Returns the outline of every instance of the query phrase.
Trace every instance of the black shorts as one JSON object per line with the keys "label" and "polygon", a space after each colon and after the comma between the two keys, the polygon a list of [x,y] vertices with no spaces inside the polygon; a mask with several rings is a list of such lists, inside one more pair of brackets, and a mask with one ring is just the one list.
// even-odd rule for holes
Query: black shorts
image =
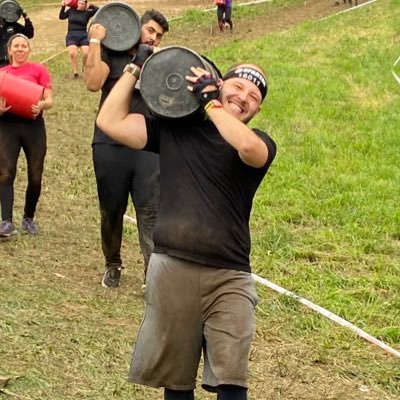
{"label": "black shorts", "polygon": [[66,46],[75,45],[79,47],[82,46],[88,46],[89,44],[89,40],[87,32],[71,32],[73,33],[68,33],[66,36]]}

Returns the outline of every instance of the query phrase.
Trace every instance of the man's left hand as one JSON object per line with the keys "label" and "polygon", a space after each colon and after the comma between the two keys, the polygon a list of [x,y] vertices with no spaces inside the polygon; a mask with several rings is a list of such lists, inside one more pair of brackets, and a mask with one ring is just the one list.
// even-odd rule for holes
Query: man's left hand
{"label": "man's left hand", "polygon": [[204,109],[205,105],[208,104],[210,100],[217,99],[219,98],[220,90],[221,85],[222,87],[222,80],[214,78],[210,72],[206,70],[199,67],[192,67],[191,70],[195,76],[186,76],[186,80],[191,84],[186,88],[193,93],[195,97],[202,109]]}
{"label": "man's left hand", "polygon": [[153,54],[153,46],[152,46],[145,44],[140,44],[136,53],[131,62],[141,68],[146,60]]}

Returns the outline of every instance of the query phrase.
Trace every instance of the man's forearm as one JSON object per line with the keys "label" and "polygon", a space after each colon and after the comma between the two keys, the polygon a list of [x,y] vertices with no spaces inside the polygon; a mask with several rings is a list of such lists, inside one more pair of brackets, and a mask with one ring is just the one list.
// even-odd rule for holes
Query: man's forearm
{"label": "man's forearm", "polygon": [[263,166],[266,162],[268,158],[268,149],[265,143],[246,125],[230,114],[222,108],[212,107],[207,112],[207,116],[214,124],[226,141],[237,150],[243,162],[249,165],[257,168]]}
{"label": "man's forearm", "polygon": [[101,58],[101,43],[99,40],[97,44],[97,42],[93,41],[98,39],[90,39],[91,41],[89,44],[89,52],[85,63],[84,76],[84,81],[87,89],[95,92],[101,89],[109,73],[107,65],[103,65]]}
{"label": "man's forearm", "polygon": [[33,38],[34,34],[34,28],[32,23],[28,16],[25,19],[25,31],[24,33],[29,39]]}
{"label": "man's forearm", "polygon": [[129,108],[133,91],[136,83],[139,78],[141,67],[145,61],[153,52],[153,48],[145,44],[141,44],[138,49],[132,62],[125,67],[124,72],[107,97],[98,115],[97,122],[98,126],[108,135],[119,142],[136,149],[143,149],[147,142],[147,125],[144,115],[137,113],[133,113],[129,114]]}

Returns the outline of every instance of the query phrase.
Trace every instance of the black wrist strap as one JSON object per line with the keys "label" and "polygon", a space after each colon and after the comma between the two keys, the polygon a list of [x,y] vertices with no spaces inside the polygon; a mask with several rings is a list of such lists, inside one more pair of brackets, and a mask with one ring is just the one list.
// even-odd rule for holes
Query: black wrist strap
{"label": "black wrist strap", "polygon": [[202,108],[203,108],[212,100],[217,100],[219,97],[220,93],[218,89],[210,91],[204,92],[203,91],[200,95],[199,102]]}

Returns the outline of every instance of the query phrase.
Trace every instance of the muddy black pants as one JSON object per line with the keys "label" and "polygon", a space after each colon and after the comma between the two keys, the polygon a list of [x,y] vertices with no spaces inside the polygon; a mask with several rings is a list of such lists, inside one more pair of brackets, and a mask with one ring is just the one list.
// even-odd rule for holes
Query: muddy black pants
{"label": "muddy black pants", "polygon": [[136,215],[140,247],[144,258],[145,270],[147,269],[150,255],[153,250],[153,229],[155,224],[159,200],[159,164],[158,155],[148,152],[129,148],[125,146],[101,143],[95,143],[93,147],[93,159],[96,178],[101,217],[101,230],[102,248],[105,259],[107,265],[122,265],[120,250],[121,248],[123,225],[123,217],[127,207],[129,195],[132,199]]}
{"label": "muddy black pants", "polygon": [[18,158],[21,150],[23,150],[27,161],[27,169],[28,183],[25,196],[24,218],[33,218],[40,195],[44,161],[46,153],[46,134],[44,121],[42,117],[38,117],[36,120],[22,119],[10,121],[6,121],[0,120],[0,199],[2,220],[13,221],[14,183],[16,175]]}

